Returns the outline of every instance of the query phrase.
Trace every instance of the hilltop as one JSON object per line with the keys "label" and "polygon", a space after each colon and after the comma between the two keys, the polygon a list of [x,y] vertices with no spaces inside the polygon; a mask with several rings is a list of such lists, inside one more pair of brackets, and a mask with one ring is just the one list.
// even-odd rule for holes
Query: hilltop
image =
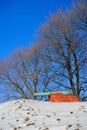
{"label": "hilltop", "polygon": [[17,100],[4,103],[1,103],[0,106],[0,130],[87,130],[87,103],[85,102],[71,103],[61,103],[45,102],[33,100],[27,100],[23,99],[21,100]]}

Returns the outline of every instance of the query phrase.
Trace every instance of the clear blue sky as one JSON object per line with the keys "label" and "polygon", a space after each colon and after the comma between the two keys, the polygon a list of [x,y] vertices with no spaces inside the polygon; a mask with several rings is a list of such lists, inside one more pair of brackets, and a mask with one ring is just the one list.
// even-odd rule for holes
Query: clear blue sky
{"label": "clear blue sky", "polygon": [[12,51],[15,51],[15,49],[21,47],[25,46],[25,47],[31,44],[34,40],[33,34],[34,34],[39,25],[45,21],[47,16],[52,12],[52,13],[56,11],[59,7],[60,8],[64,10],[68,7],[70,7],[72,1],[75,1],[73,0],[0,0],[0,59],[2,59],[8,57]]}

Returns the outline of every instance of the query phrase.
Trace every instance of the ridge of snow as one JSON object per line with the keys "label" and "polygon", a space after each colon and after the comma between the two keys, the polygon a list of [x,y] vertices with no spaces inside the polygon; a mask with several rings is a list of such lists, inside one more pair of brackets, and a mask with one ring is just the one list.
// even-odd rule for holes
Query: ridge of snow
{"label": "ridge of snow", "polygon": [[4,103],[1,103],[0,106],[0,130],[87,130],[87,102],[68,102],[70,103],[63,102],[59,103],[51,102],[47,102],[32,100],[27,100],[23,99],[21,100],[17,100]]}

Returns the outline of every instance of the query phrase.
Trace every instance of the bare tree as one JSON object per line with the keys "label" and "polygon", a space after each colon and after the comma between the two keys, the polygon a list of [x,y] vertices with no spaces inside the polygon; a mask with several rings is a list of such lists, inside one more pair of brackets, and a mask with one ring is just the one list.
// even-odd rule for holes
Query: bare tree
{"label": "bare tree", "polygon": [[[79,33],[73,24],[73,19],[70,15],[69,17],[70,13],[67,17],[66,13],[61,12],[63,11],[57,11],[55,14],[51,15],[48,21],[43,24],[40,28],[39,36],[38,41],[39,42],[47,47],[46,51],[44,54],[45,57],[48,57],[47,64],[50,64],[51,73],[54,73],[55,76],[51,80],[58,84],[58,88],[60,85],[60,88],[70,89],[72,91],[73,95],[78,95],[76,96],[81,97],[81,93],[83,88],[84,88],[83,82],[83,78],[86,77],[87,77],[84,71],[86,69],[86,65],[85,61],[86,57],[86,39],[84,35],[81,35],[81,32]],[[71,13],[73,12],[70,9]]]}
{"label": "bare tree", "polygon": [[0,79],[1,83],[5,89],[4,88],[4,92],[8,98],[12,99],[11,98],[15,99],[20,98],[24,98],[29,99],[27,98],[35,99],[39,99],[42,97],[35,97],[34,98],[33,93],[42,91],[46,91],[45,90],[48,84],[48,81],[45,81],[45,75],[42,73],[44,68],[42,66],[41,59],[40,61],[39,49],[39,45],[35,44],[30,48],[24,49],[20,49],[17,51],[12,53],[11,57],[9,59],[1,61],[0,66]]}
{"label": "bare tree", "polygon": [[85,50],[84,48],[85,52],[84,61],[83,69],[84,68],[82,72],[82,75],[84,75],[82,81],[82,88],[81,86],[82,94],[82,100],[87,100],[87,93],[86,95],[87,91],[87,73],[86,75],[87,67],[87,0],[77,0],[75,5],[75,2],[73,5],[72,12],[70,16],[71,17],[73,17],[72,20],[71,24],[72,23],[74,27],[75,29],[76,27],[76,32],[77,30],[81,38],[82,36],[84,40],[84,42],[83,40],[84,44]]}

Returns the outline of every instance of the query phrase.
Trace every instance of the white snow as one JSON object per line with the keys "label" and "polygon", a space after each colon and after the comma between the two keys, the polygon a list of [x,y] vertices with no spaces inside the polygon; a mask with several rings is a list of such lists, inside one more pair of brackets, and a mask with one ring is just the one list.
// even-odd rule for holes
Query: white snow
{"label": "white snow", "polygon": [[22,99],[24,100],[17,100],[0,104],[0,130],[87,130],[87,102],[83,102],[65,103],[61,103],[45,102],[32,100],[28,100]]}

